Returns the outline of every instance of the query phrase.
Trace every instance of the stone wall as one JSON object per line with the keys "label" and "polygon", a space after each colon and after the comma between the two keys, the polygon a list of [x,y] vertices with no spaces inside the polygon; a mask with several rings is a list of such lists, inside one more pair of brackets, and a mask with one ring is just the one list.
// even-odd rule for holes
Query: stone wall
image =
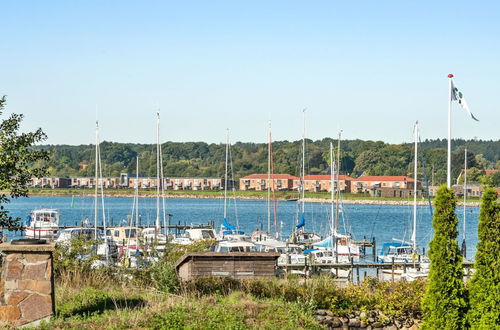
{"label": "stone wall", "polygon": [[18,326],[29,324],[48,318],[54,313],[54,293],[52,259],[53,244],[29,245],[12,245],[8,243],[0,244],[0,251],[2,254],[2,269],[0,277],[0,323]]}

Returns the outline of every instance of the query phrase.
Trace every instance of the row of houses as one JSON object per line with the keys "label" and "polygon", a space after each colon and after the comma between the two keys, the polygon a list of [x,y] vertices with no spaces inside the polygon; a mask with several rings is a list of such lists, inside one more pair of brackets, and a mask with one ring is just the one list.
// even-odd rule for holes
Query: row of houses
{"label": "row of houses", "polygon": [[[137,183],[139,189],[156,189],[160,181],[156,178],[146,177],[140,177],[136,179],[135,177],[130,177],[126,174],[121,174],[120,177],[107,177],[96,179],[92,177],[82,177],[66,178],[54,177],[32,178],[29,186],[37,188],[68,188],[91,189],[96,187],[96,181],[98,187],[102,186],[107,189],[135,188]],[[163,178],[163,186],[169,190],[221,190],[224,186],[224,179],[219,178],[199,177],[192,177],[188,178],[178,177]]]}
{"label": "row of houses", "polygon": [[[415,182],[413,178],[405,176],[364,176],[357,178],[353,178],[346,175],[339,175],[338,180],[340,191],[344,193],[363,194],[375,197],[407,197],[412,196]],[[253,174],[240,178],[239,183],[239,190],[265,191],[269,188],[276,191],[296,191],[300,189],[302,182],[301,178],[287,174]],[[168,177],[163,179],[163,186],[168,190],[222,190],[224,186],[224,179],[211,177]],[[95,188],[96,179],[92,177],[61,178],[57,177],[31,178],[31,186],[42,188],[71,188],[90,189]],[[107,177],[97,180],[98,187],[102,184],[105,189],[135,188],[137,181],[139,189],[156,189],[158,180],[150,177],[142,177],[136,178],[124,173],[117,177]],[[303,180],[304,190],[308,192],[332,192],[331,175],[306,175]],[[480,197],[482,193],[481,184],[471,183],[467,185],[467,195],[473,197]],[[453,185],[453,189],[457,195],[463,195],[464,189],[462,185]],[[429,196],[435,196],[438,186],[428,186]],[[417,194],[420,195],[422,190],[422,182],[417,180]],[[336,176],[332,187],[336,189],[337,181]],[[232,187],[232,180],[228,185]]]}
{"label": "row of houses", "polygon": [[[406,197],[412,195],[414,187],[414,180],[406,176],[363,176],[359,178],[353,178],[346,175],[339,175],[338,180],[336,177],[332,185],[331,175],[305,175],[303,181],[303,186],[305,191],[310,192],[332,192],[332,186],[336,190],[337,180],[340,192],[349,193],[361,193],[381,197]],[[271,175],[265,174],[253,174],[240,179],[239,186],[239,190],[250,190],[263,191],[268,189],[280,191],[281,190],[298,190],[301,186],[302,178],[286,174],[275,174]],[[421,182],[417,180],[417,188],[420,192],[421,186]]]}

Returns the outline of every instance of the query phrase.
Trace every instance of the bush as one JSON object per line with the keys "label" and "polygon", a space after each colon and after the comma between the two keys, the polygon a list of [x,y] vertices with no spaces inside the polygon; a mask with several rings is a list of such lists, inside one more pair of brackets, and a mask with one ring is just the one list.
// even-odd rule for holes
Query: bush
{"label": "bush", "polygon": [[433,218],[434,237],[430,243],[429,257],[431,261],[429,277],[429,283],[423,304],[424,314],[423,329],[465,329],[465,318],[467,310],[466,294],[463,282],[463,274],[462,257],[456,239],[458,232],[457,228],[458,220],[455,211],[456,201],[453,190],[447,188],[443,185],[438,189],[435,201],[435,207]]}
{"label": "bush", "polygon": [[477,247],[475,266],[476,272],[470,283],[470,308],[468,314],[468,318],[471,328],[476,329],[489,329],[500,328],[500,275],[499,271],[500,267],[500,206],[497,201],[497,194],[495,188],[487,188],[482,197],[479,221],[479,227],[478,231],[479,241]]}

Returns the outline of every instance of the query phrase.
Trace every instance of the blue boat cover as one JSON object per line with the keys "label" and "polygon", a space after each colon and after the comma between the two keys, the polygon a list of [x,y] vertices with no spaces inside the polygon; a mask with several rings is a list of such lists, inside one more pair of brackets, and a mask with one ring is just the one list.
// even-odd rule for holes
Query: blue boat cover
{"label": "blue boat cover", "polygon": [[237,235],[243,235],[244,233],[243,231],[231,230],[227,230],[222,232],[224,233],[222,234],[227,235],[232,235],[230,234]]}
{"label": "blue boat cover", "polygon": [[397,247],[408,246],[408,244],[400,242],[392,242],[390,243],[384,243],[381,249],[381,254],[379,255],[386,255],[385,253],[388,249],[388,248],[392,246],[393,247]]}
{"label": "blue boat cover", "polygon": [[229,229],[234,230],[236,229],[236,226],[232,225],[231,225],[228,223],[226,218],[224,218],[223,222],[223,226],[225,229]]}
{"label": "blue boat cover", "polygon": [[304,213],[301,213],[300,220],[299,224],[296,225],[296,228],[300,228],[304,226],[305,224],[305,218]]}
{"label": "blue boat cover", "polygon": [[323,240],[319,242],[313,244],[314,247],[333,247],[333,242],[331,234],[330,236],[329,236]]}
{"label": "blue boat cover", "polygon": [[320,249],[307,249],[302,252],[305,254],[309,254],[311,252],[319,250]]}

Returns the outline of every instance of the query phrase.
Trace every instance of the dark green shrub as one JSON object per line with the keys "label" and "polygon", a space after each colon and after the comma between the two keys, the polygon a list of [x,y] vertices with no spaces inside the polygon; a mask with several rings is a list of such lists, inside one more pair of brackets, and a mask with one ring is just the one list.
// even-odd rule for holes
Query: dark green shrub
{"label": "dark green shrub", "polygon": [[457,228],[458,220],[455,214],[456,199],[452,190],[443,185],[438,189],[435,201],[435,207],[433,218],[434,235],[430,245],[429,256],[431,263],[428,288],[423,302],[424,318],[423,329],[464,329],[467,309],[466,294],[463,281],[462,257],[456,239],[458,232]]}
{"label": "dark green shrub", "polygon": [[495,188],[487,188],[483,193],[480,212],[478,233],[479,239],[476,255],[475,266],[476,272],[470,283],[469,300],[470,298],[470,308],[468,314],[468,318],[471,328],[476,329],[491,329],[500,328],[500,206],[497,201],[497,194]]}

